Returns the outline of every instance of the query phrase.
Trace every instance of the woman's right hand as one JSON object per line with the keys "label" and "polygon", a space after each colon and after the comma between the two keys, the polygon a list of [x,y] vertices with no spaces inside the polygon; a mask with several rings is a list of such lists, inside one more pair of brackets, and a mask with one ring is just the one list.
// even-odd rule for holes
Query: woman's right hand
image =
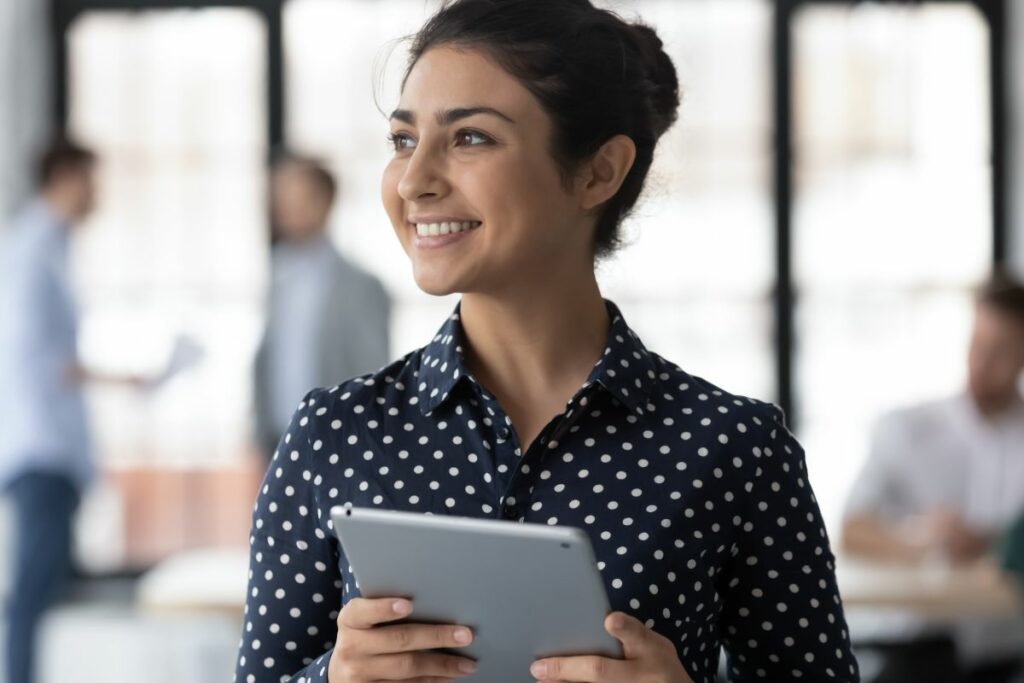
{"label": "woman's right hand", "polygon": [[474,639],[471,630],[463,626],[408,623],[385,625],[410,615],[412,608],[411,601],[400,598],[385,598],[375,599],[353,598],[346,603],[338,617],[338,637],[329,664],[328,683],[361,683],[380,680],[411,681],[418,683],[439,683],[468,675],[477,669],[475,663],[469,658],[424,651],[436,648],[455,648],[467,646]]}

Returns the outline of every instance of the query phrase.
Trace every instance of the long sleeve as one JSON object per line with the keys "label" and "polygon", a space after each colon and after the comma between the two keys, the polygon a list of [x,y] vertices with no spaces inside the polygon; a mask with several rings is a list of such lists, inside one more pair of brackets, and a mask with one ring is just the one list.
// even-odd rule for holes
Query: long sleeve
{"label": "long sleeve", "polygon": [[33,204],[15,219],[5,241],[2,267],[5,279],[0,288],[0,407],[4,422],[0,435],[0,483],[32,468],[58,471],[72,477],[82,489],[94,478],[90,434],[82,391],[68,376],[77,361],[78,312],[67,276],[67,231],[40,201]]}
{"label": "long sleeve", "polygon": [[834,560],[820,512],[808,480],[803,449],[784,424],[783,412],[773,405],[762,422],[763,435],[761,444],[753,447],[758,467],[748,497],[748,506],[739,533],[727,586],[722,626],[725,645],[729,655],[729,670],[732,681],[777,680],[832,680],[856,682],[859,678],[835,579]]}
{"label": "long sleeve", "polygon": [[327,667],[337,633],[336,622],[341,602],[341,583],[338,573],[338,549],[333,537],[321,525],[314,459],[321,443],[313,433],[316,424],[311,418],[327,394],[316,389],[306,394],[292,418],[266,474],[253,511],[247,599],[235,678],[236,682],[290,681],[326,683]]}

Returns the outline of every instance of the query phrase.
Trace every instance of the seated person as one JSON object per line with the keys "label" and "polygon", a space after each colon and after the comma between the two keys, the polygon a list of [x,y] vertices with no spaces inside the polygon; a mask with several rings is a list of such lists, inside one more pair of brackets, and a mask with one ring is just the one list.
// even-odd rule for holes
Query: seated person
{"label": "seated person", "polygon": [[[953,396],[897,411],[882,418],[875,427],[870,456],[853,488],[844,515],[840,544],[845,553],[889,562],[918,563],[933,560],[957,564],[977,561],[988,553],[997,537],[1024,509],[1024,404],[1018,384],[1024,367],[1024,288],[1004,275],[996,275],[980,290],[975,303],[975,315],[968,359],[967,389]],[[958,622],[954,626],[931,623],[907,616],[892,633],[885,633],[883,672],[876,681],[1003,681],[1013,674],[1022,643],[1019,631],[1004,624]]]}

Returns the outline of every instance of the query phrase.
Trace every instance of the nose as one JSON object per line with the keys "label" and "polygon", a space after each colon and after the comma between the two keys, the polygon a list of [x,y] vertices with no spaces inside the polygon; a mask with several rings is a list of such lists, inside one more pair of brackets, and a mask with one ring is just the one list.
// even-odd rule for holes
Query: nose
{"label": "nose", "polygon": [[448,190],[448,184],[445,178],[442,162],[437,155],[424,145],[417,147],[409,159],[398,185],[398,191],[401,197],[407,201],[413,201],[431,197],[435,198],[443,196]]}

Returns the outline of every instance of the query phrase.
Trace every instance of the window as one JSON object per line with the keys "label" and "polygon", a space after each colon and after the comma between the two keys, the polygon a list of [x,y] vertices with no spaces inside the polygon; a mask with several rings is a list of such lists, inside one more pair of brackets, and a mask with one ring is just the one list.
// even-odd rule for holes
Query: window
{"label": "window", "polygon": [[[73,260],[83,312],[81,342],[83,355],[90,365],[114,371],[153,373],[164,364],[176,334],[186,334],[206,351],[201,364],[142,399],[132,390],[97,388],[89,392],[96,453],[118,482],[127,539],[122,551],[114,546],[96,553],[112,563],[146,563],[172,547],[228,539],[243,543],[254,486],[246,479],[243,495],[217,496],[232,489],[205,490],[207,484],[229,478],[233,467],[244,480],[250,416],[250,363],[260,332],[266,257],[264,162],[266,155],[265,26],[259,14],[239,9],[152,10],[139,13],[92,11],[81,14],[69,28],[69,130],[99,152],[99,208],[76,240]],[[210,482],[190,480],[190,471],[220,470]],[[181,493],[158,503],[146,490]],[[205,525],[195,519],[215,504]]]}
{"label": "window", "polygon": [[797,337],[796,392],[800,402],[802,440],[807,449],[812,478],[828,520],[835,524],[848,488],[867,453],[871,424],[881,413],[892,408],[953,393],[963,387],[971,309],[969,289],[988,273],[992,248],[991,141],[988,82],[988,29],[982,15],[970,4],[805,6],[794,17],[795,206],[793,231]]}

